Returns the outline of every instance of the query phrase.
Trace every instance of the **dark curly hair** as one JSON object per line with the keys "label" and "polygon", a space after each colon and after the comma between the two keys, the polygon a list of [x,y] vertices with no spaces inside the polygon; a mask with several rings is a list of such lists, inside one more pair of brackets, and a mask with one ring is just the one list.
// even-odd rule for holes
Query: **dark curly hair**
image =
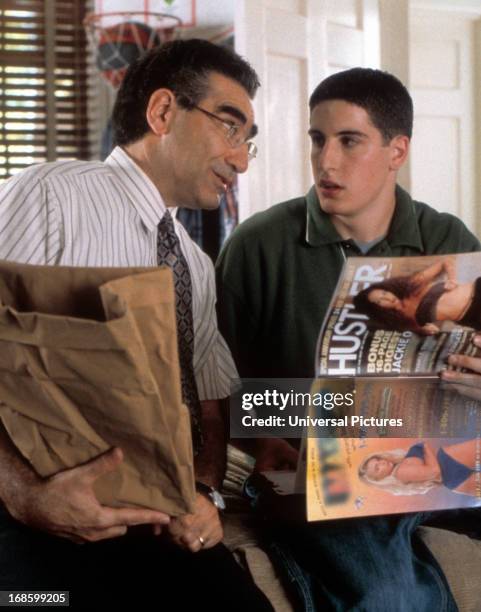
{"label": "dark curly hair", "polygon": [[372,123],[381,133],[385,144],[389,143],[396,135],[412,136],[413,116],[413,103],[410,95],[405,86],[392,74],[379,70],[358,67],[334,74],[323,80],[316,88],[310,97],[309,104],[311,112],[319,103],[329,100],[342,100],[360,107],[366,111]]}
{"label": "dark curly hair", "polygon": [[398,331],[419,331],[421,328],[413,318],[408,317],[401,312],[393,309],[385,308],[369,300],[369,295],[371,291],[378,289],[390,292],[401,300],[410,296],[417,291],[419,287],[419,283],[414,282],[411,277],[393,277],[383,281],[369,285],[367,288],[359,292],[353,299],[353,303],[356,311],[369,317],[377,326]]}
{"label": "dark curly hair", "polygon": [[145,116],[149,100],[153,92],[161,88],[167,88],[174,92],[179,105],[185,108],[199,103],[207,92],[209,74],[213,72],[219,73],[238,82],[252,99],[260,84],[257,74],[247,62],[232,50],[226,47],[222,47],[201,39],[171,41],[144,54],[129,67],[118,91],[112,115],[112,123],[114,134],[114,142],[118,145],[124,145],[137,141],[148,132],[149,128]]}

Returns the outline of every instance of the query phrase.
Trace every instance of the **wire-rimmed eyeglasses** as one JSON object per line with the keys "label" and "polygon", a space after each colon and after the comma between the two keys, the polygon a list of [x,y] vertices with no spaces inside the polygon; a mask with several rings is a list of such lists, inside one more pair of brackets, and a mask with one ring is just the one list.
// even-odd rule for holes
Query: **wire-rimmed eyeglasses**
{"label": "wire-rimmed eyeglasses", "polygon": [[247,145],[248,157],[249,161],[256,157],[258,150],[257,145],[252,141],[245,138],[241,131],[241,126],[238,125],[225,120],[217,115],[201,107],[191,103],[190,108],[196,109],[204,114],[208,117],[219,122],[224,127],[226,139],[231,147],[237,148],[245,144]]}

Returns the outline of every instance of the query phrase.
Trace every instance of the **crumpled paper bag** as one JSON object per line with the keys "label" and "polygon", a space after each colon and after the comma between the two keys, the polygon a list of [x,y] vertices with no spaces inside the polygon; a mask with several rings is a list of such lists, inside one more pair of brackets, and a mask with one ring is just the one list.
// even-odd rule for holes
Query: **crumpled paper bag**
{"label": "crumpled paper bag", "polygon": [[89,268],[24,265],[0,261],[0,417],[13,442],[39,475],[47,476],[85,462],[114,446],[123,449],[125,459],[117,471],[100,477],[94,486],[99,502],[110,505],[130,505],[157,509],[173,516],[192,511],[195,498],[195,485],[189,411],[182,402],[175,318],[175,295],[171,270],[164,268]]}

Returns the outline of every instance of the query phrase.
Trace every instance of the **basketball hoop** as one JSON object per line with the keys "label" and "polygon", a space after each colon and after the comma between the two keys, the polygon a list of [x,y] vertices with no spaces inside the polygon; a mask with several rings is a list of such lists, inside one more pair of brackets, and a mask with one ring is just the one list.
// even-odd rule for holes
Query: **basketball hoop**
{"label": "basketball hoop", "polygon": [[97,66],[103,77],[116,88],[119,86],[129,65],[147,51],[175,38],[178,29],[182,22],[177,16],[160,13],[140,11],[123,11],[106,13],[88,14],[84,20],[84,26],[90,43],[95,53]]}

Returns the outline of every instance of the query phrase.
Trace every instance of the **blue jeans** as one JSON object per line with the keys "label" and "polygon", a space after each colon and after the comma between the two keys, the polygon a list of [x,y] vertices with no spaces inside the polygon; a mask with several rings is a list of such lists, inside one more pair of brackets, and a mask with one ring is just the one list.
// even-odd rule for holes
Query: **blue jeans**
{"label": "blue jeans", "polygon": [[[288,583],[296,592],[299,603],[295,610],[314,612],[456,612],[458,609],[441,568],[427,547],[414,530],[429,517],[429,513],[417,513],[398,516],[383,516],[310,523],[274,525],[268,522],[268,534],[272,556],[288,579]],[[261,500],[256,498],[253,505],[262,508]]]}

